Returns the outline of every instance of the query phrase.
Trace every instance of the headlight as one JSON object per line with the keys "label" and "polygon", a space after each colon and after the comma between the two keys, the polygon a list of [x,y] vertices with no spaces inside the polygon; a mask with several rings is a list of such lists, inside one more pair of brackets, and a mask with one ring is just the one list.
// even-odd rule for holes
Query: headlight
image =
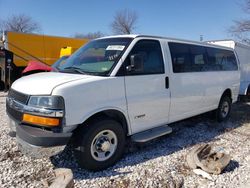
{"label": "headlight", "polygon": [[29,106],[31,106],[40,108],[57,109],[64,109],[64,101],[62,97],[60,96],[32,96],[29,98],[28,105]]}

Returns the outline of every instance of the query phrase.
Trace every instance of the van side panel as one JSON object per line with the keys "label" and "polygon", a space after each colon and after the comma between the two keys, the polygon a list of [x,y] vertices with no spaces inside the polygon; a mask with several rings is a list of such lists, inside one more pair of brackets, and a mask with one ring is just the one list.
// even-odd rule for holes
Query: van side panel
{"label": "van side panel", "polygon": [[[232,100],[234,103],[237,99],[239,88],[240,73],[239,70],[229,71],[215,71],[201,70],[190,72],[174,72],[173,69],[170,47],[168,48],[169,56],[169,66],[171,70],[170,73],[170,82],[171,98],[171,102],[169,118],[169,123],[180,120],[213,110],[217,108],[220,100],[223,93],[226,89],[230,89],[232,96]],[[207,57],[203,58],[206,60]]]}
{"label": "van side panel", "polygon": [[229,88],[232,92],[232,98],[234,103],[237,98],[238,88],[239,90],[239,85],[237,82],[237,77],[239,80],[239,74],[234,71],[230,73],[228,72],[215,72],[193,73],[189,73],[171,74],[171,103],[169,121],[172,122],[180,120],[186,118],[209,111],[217,108],[221,97],[224,91]]}

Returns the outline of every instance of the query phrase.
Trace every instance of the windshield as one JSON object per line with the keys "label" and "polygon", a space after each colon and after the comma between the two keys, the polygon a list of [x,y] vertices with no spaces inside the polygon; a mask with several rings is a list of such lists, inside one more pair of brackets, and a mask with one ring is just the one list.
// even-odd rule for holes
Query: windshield
{"label": "windshield", "polygon": [[59,68],[60,70],[60,68],[64,63],[65,65],[66,59],[70,56],[63,56],[57,60],[53,65],[52,63],[52,67],[58,70]]}
{"label": "windshield", "polygon": [[109,38],[105,39],[101,39],[92,41],[82,47],[69,57],[64,64],[59,67],[60,72],[69,72],[87,74],[92,74],[101,76],[105,76],[109,74],[112,69],[117,63],[132,39],[133,38]]}

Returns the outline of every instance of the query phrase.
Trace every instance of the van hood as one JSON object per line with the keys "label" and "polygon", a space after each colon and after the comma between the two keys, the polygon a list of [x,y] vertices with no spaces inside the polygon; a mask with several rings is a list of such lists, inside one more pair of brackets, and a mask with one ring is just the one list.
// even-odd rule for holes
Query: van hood
{"label": "van hood", "polygon": [[44,73],[40,73],[27,76],[25,76],[17,80],[12,84],[11,88],[19,92],[30,95],[50,95],[55,87],[65,83],[71,82],[76,80],[93,78],[92,77],[94,76],[87,75],[73,74],[65,73],[51,72],[48,72]]}

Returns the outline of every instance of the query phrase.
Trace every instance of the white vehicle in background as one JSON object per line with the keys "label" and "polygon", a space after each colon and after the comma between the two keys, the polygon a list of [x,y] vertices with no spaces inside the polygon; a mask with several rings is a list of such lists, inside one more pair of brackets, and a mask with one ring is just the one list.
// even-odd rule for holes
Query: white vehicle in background
{"label": "white vehicle in background", "polygon": [[125,35],[101,38],[91,41],[70,56],[60,68],[59,72],[40,73],[21,78],[14,82],[7,97],[6,108],[12,130],[16,132],[17,140],[23,151],[30,154],[49,155],[61,151],[70,140],[75,147],[74,152],[80,166],[92,170],[101,170],[114,164],[122,155],[126,139],[130,139],[135,142],[145,142],[160,136],[171,133],[172,129],[168,124],[210,111],[215,110],[218,121],[226,120],[230,114],[231,104],[237,101],[240,82],[240,73],[236,56],[233,49],[229,48],[196,42],[151,36],[137,35]]}
{"label": "white vehicle in background", "polygon": [[231,40],[217,40],[215,41],[210,41],[207,43],[223,46],[233,48],[235,51],[239,60],[241,73],[240,86],[240,88],[239,95],[244,96],[250,96],[250,46]]}

